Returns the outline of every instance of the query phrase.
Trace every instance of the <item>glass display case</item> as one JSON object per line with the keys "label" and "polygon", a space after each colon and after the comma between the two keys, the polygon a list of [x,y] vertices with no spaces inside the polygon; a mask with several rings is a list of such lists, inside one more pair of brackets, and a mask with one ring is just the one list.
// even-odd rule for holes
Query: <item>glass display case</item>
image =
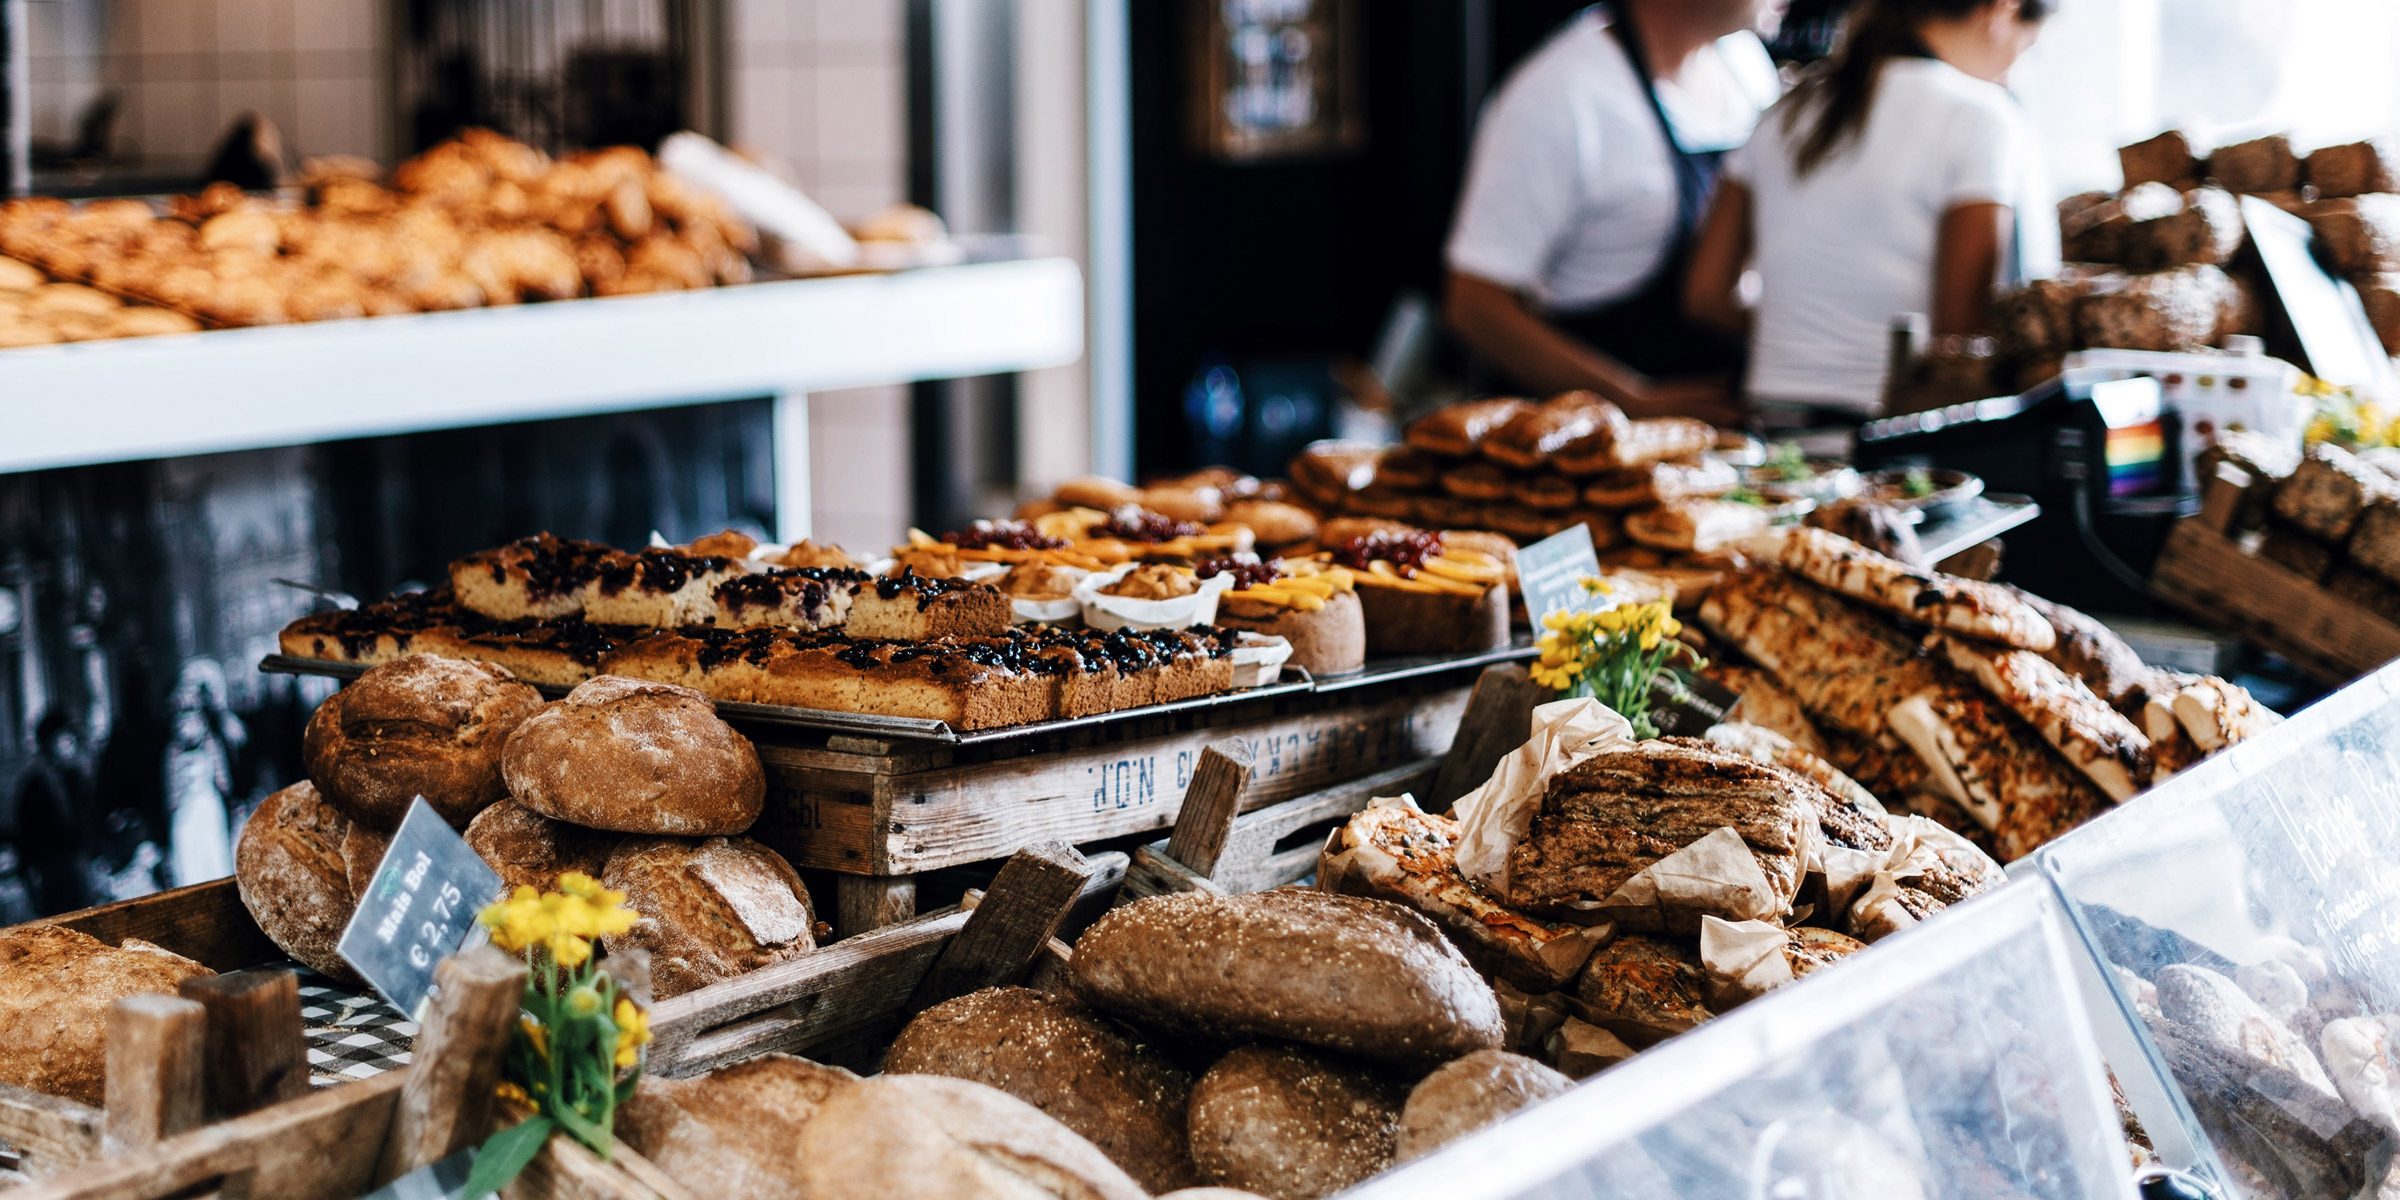
{"label": "glass display case", "polygon": [[2112,1054],[2122,1074],[2162,1073],[2177,1085],[2167,1104],[2150,1104],[2129,1084],[2137,1113],[2165,1141],[2179,1131],[2194,1145],[2195,1167],[2215,1171],[2235,1195],[2257,1198],[2400,1195],[2392,1154],[2400,1127],[2400,664],[2363,679],[2275,729],[2206,762],[2043,849],[2036,860],[2060,892],[2107,981],[2112,1015],[2139,1034],[2129,1040],[2149,1062],[2139,1068]]}
{"label": "glass display case", "polygon": [[2072,940],[2054,893],[2038,880],[2022,880],[1656,1047],[1548,1102],[1349,1193],[1358,1200],[1424,1197],[1794,1200],[1926,1200],[1968,1196],[2050,1200],[2133,1197],[2133,1158],[2077,993]]}

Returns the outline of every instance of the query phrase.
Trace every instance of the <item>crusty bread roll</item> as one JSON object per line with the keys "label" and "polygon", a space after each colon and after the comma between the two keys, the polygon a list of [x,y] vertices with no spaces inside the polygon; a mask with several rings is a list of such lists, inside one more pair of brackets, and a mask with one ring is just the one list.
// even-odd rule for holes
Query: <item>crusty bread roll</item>
{"label": "crusty bread roll", "polygon": [[1092,1142],[1147,1190],[1165,1191],[1199,1182],[1186,1142],[1185,1119],[1192,1080],[1187,1072],[1073,1000],[1023,987],[988,988],[929,1008],[912,1020],[893,1042],[883,1069],[889,1073],[939,1075],[986,1084],[1028,1102]]}
{"label": "crusty bread roll", "polygon": [[0,930],[0,1081],[95,1106],[103,1104],[105,1075],[105,1019],[108,1008],[119,998],[146,993],[176,994],[182,980],[214,974],[208,968],[147,942],[130,939],[117,948],[64,926],[36,923]]}
{"label": "crusty bread roll", "polygon": [[371,668],[319,706],[306,728],[303,749],[306,770],[324,797],[351,820],[382,830],[396,829],[413,798],[420,795],[455,828],[504,795],[499,769],[502,747],[512,732],[543,705],[539,692],[493,664],[413,654]]}
{"label": "crusty bread roll", "polygon": [[718,717],[710,700],[692,688],[615,676],[597,676],[525,721],[508,742],[501,761],[508,794],[536,813],[589,828],[665,836],[702,837],[744,833],[763,809],[764,773],[752,743]]}
{"label": "crusty bread roll", "polygon": [[604,872],[608,858],[625,838],[612,832],[588,829],[549,819],[511,800],[487,808],[468,826],[464,836],[470,847],[500,875],[507,890],[527,885],[539,891],[555,890],[558,876],[567,872],[578,872],[597,878]]}
{"label": "crusty bread roll", "polygon": [[1279,501],[1251,499],[1228,504],[1223,516],[1224,521],[1245,525],[1252,530],[1259,545],[1272,548],[1287,547],[1307,542],[1317,537],[1319,524],[1315,516],[1300,506]]}
{"label": "crusty bread roll", "polygon": [[1025,1102],[982,1084],[935,1076],[885,1075],[833,1090],[801,1132],[796,1147],[802,1196],[905,1200],[1145,1200],[1146,1192],[1088,1141]]}
{"label": "crusty bread roll", "polygon": [[340,853],[350,893],[354,901],[363,898],[375,872],[388,849],[392,835],[351,822],[340,840]]}
{"label": "crusty bread roll", "polygon": [[1501,1050],[1480,1050],[1455,1060],[1431,1072],[1410,1092],[1399,1121],[1395,1154],[1400,1161],[1416,1158],[1572,1088],[1572,1079],[1531,1058]]}
{"label": "crusty bread roll", "polygon": [[654,993],[661,1000],[807,953],[816,946],[814,924],[805,888],[789,864],[767,847],[745,838],[714,838],[696,843],[667,839],[628,839],[608,859],[601,878],[608,888],[623,892],[639,919],[629,932],[605,940],[610,953],[638,947],[650,953]]}
{"label": "crusty bread roll", "polygon": [[244,906],[271,941],[293,959],[336,979],[356,977],[335,951],[355,906],[353,884],[342,848],[352,824],[321,797],[317,788],[304,780],[270,795],[243,825],[235,849],[236,888]]}
{"label": "crusty bread roll", "polygon": [[1194,1159],[1212,1182],[1253,1191],[1272,1200],[1309,1200],[1334,1194],[1385,1169],[1392,1161],[1404,1094],[1397,1083],[1295,1047],[1247,1046],[1232,1050],[1208,1070],[1194,1086],[1188,1123]]}
{"label": "crusty bread roll", "polygon": [[694,1196],[741,1197],[803,1195],[795,1146],[803,1129],[831,1093],[858,1081],[849,1071],[782,1054],[767,1054],[692,1079],[671,1079],[645,1073],[633,1098],[617,1111],[616,1135],[684,1185]]}
{"label": "crusty bread roll", "polygon": [[1500,1043],[1504,1026],[1494,991],[1426,917],[1386,901],[1292,890],[1228,896],[1189,893],[1147,897],[1112,911],[1084,933],[1069,966],[1074,991],[1088,1003],[1114,1015],[1160,1028],[1219,1038],[1276,1038],[1381,1060],[1427,1064]]}

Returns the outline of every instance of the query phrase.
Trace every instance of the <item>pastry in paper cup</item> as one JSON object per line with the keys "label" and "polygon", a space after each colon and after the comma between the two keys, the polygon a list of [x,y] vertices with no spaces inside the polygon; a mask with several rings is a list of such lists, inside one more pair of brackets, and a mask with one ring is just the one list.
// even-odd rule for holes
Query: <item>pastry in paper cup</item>
{"label": "pastry in paper cup", "polygon": [[1082,603],[1074,596],[1074,589],[1091,573],[1074,567],[1028,562],[1009,567],[994,583],[1010,599],[1013,623],[1071,624],[1081,619]]}
{"label": "pastry in paper cup", "polygon": [[1292,644],[1285,638],[1244,632],[1239,635],[1231,657],[1234,673],[1233,688],[1243,688],[1265,686],[1277,682],[1293,652]]}
{"label": "pastry in paper cup", "polygon": [[1201,580],[1187,569],[1159,564],[1126,563],[1085,577],[1074,590],[1086,625],[1106,633],[1121,630],[1179,629],[1214,623],[1218,599],[1235,581],[1224,574]]}

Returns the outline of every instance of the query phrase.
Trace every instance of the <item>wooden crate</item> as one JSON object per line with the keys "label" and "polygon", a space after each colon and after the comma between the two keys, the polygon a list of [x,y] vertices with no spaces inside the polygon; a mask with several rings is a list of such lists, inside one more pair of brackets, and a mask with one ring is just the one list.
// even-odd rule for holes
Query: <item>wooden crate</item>
{"label": "wooden crate", "polygon": [[808,738],[757,734],[769,782],[767,810],[751,834],[802,868],[837,872],[836,930],[846,937],[913,915],[916,876],[931,870],[994,860],[1046,839],[1085,844],[1162,830],[1173,824],[1205,749],[1230,740],[1245,746],[1253,771],[1243,803],[1257,808],[1444,751],[1450,743],[1471,689],[1455,676],[1398,681],[1386,686],[1325,694],[1296,694],[1253,708],[1190,713],[986,746],[888,742],[838,735]]}
{"label": "wooden crate", "polygon": [[2400,628],[2366,607],[2334,593],[2315,581],[2250,553],[2237,539],[2234,524],[2250,488],[2270,486],[2229,465],[2208,483],[2201,512],[2176,524],[2167,539],[2150,578],[2153,594],[2203,625],[2235,632],[2256,647],[2284,657],[2316,679],[2334,687],[2347,683],[2400,656]]}

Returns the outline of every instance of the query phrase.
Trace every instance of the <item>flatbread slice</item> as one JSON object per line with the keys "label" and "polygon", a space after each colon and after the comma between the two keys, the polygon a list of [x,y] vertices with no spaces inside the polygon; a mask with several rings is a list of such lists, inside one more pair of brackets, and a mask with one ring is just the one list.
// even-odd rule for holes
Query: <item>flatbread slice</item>
{"label": "flatbread slice", "polygon": [[1971,676],[1992,696],[2030,727],[2113,800],[2122,803],[2149,785],[2152,770],[2150,739],[2130,721],[2098,697],[2081,681],[2039,655],[1937,634],[1933,646],[1954,667]]}
{"label": "flatbread slice", "polygon": [[2056,632],[2040,614],[2004,587],[1916,569],[1828,531],[1801,526],[1786,533],[1779,554],[1780,564],[1809,581],[1896,616],[1947,631],[2037,652],[2047,652],[2056,645]]}

